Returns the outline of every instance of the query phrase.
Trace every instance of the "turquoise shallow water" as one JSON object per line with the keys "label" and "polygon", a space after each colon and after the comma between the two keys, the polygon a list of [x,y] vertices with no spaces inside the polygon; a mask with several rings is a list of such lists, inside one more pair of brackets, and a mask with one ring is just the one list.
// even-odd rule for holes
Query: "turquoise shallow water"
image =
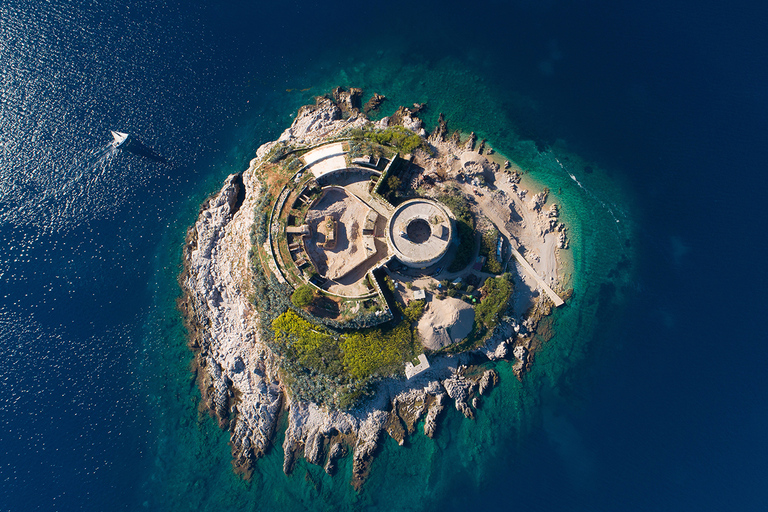
{"label": "turquoise shallow water", "polygon": [[[365,87],[366,93],[383,92],[389,99],[381,113],[391,113],[399,104],[428,103],[426,121],[431,128],[439,112],[444,112],[452,130],[475,131],[497,150],[519,163],[532,179],[550,188],[568,226],[574,260],[572,279],[574,295],[568,306],[555,312],[550,321],[553,336],[537,356],[533,371],[520,383],[506,362],[492,364],[501,375],[501,384],[483,402],[477,418],[469,422],[451,408],[441,419],[439,434],[433,441],[418,433],[402,448],[388,437],[383,438],[367,484],[358,495],[349,484],[352,464],[347,456],[334,478],[302,461],[291,476],[282,474],[281,434],[266,457],[259,462],[250,483],[232,474],[229,462],[228,433],[220,431],[212,419],[197,413],[198,392],[188,371],[191,358],[175,305],[180,248],[186,226],[192,223],[204,194],[217,188],[216,179],[209,180],[210,187],[189,200],[169,230],[155,259],[154,307],[146,328],[145,357],[138,371],[146,376],[154,415],[152,420],[158,439],[152,450],[153,463],[143,488],[141,502],[150,509],[163,510],[305,510],[365,509],[370,510],[422,510],[444,506],[440,497],[451,495],[457,484],[471,494],[481,492],[492,471],[505,464],[522,467],[528,463],[525,448],[535,433],[550,430],[554,440],[568,430],[546,411],[571,398],[591,357],[600,357],[601,332],[610,331],[609,317],[620,313],[628,287],[632,287],[632,209],[623,187],[593,163],[590,170],[560,142],[541,154],[534,143],[520,136],[505,114],[499,92],[487,84],[479,72],[458,61],[446,59],[435,62],[406,60],[394,50],[371,57],[347,58],[348,64],[333,72],[311,69],[307,73],[312,90],[304,93],[286,92],[283,97],[287,110],[336,84]],[[247,128],[259,131],[258,121],[251,125]]]}

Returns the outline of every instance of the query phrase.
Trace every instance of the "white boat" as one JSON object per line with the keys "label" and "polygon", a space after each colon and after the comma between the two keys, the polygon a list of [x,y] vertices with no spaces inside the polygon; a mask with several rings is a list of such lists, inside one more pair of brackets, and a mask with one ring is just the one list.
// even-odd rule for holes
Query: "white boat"
{"label": "white boat", "polygon": [[115,148],[119,147],[126,142],[130,135],[125,133],[114,131],[110,131],[114,139],[112,143]]}

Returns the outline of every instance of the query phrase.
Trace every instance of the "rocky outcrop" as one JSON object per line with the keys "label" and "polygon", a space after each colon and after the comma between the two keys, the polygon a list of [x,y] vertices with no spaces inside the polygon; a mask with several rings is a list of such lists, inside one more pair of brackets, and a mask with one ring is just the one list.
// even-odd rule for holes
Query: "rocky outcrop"
{"label": "rocky outcrop", "polygon": [[428,409],[424,425],[424,434],[431,438],[433,438],[437,430],[437,419],[443,411],[445,407],[444,403],[447,395],[445,393],[441,393],[435,396],[435,399]]}
{"label": "rocky outcrop", "polygon": [[344,113],[348,115],[353,115],[359,113],[361,106],[362,89],[356,88],[351,88],[347,90],[341,87],[338,87],[333,90],[332,94],[334,102],[340,109]]}
{"label": "rocky outcrop", "polygon": [[529,206],[531,210],[538,212],[543,206],[546,202],[548,197],[548,192],[549,191],[545,190],[537,194],[536,194],[531,198]]}
{"label": "rocky outcrop", "polygon": [[374,93],[372,97],[364,104],[363,110],[366,114],[378,110],[382,103],[386,100],[386,96],[376,93]]}
{"label": "rocky outcrop", "polygon": [[475,145],[477,138],[475,132],[471,132],[469,137],[465,143],[464,148],[467,151],[473,151],[475,147]]}
{"label": "rocky outcrop", "polygon": [[189,231],[184,251],[185,270],[180,279],[185,293],[180,305],[190,329],[190,345],[196,352],[195,365],[204,405],[218,418],[220,425],[232,429],[233,460],[236,467],[247,472],[253,462],[267,451],[274,432],[282,398],[274,360],[269,351],[257,345],[255,336],[258,319],[247,299],[251,278],[247,261],[253,205],[242,176],[234,175],[228,178],[223,188],[203,205],[198,220]]}
{"label": "rocky outcrop", "polygon": [[448,133],[447,124],[444,117],[443,113],[440,112],[437,125],[434,130],[429,136],[428,141],[431,144],[435,144],[440,142],[444,142]]}
{"label": "rocky outcrop", "polygon": [[402,106],[388,119],[388,125],[392,126],[396,125],[400,125],[426,138],[426,132],[424,128],[424,124],[422,120],[416,116],[415,112],[408,108]]}

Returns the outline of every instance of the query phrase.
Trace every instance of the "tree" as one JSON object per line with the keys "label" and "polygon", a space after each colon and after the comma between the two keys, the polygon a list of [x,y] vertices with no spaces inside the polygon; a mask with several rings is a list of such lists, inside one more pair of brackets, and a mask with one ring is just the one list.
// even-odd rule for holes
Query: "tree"
{"label": "tree", "polygon": [[401,184],[401,179],[396,176],[392,176],[388,178],[387,182],[387,186],[389,191],[393,192],[399,188]]}
{"label": "tree", "polygon": [[304,284],[295,289],[295,290],[291,296],[291,301],[296,307],[303,308],[309,305],[314,301],[315,295],[313,287],[307,284]]}
{"label": "tree", "polygon": [[425,300],[411,300],[408,305],[403,311],[403,314],[407,321],[412,323],[418,320],[422,315],[424,311],[425,305]]}

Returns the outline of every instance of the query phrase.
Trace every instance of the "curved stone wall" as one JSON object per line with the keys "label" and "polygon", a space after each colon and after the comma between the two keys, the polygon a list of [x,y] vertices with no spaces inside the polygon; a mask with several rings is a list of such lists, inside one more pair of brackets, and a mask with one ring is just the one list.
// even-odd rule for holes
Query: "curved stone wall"
{"label": "curved stone wall", "polygon": [[398,206],[390,218],[387,225],[387,243],[397,259],[406,265],[413,268],[426,268],[438,262],[446,253],[454,234],[454,229],[451,218],[443,206],[435,201],[424,199],[414,199],[405,202]]}

